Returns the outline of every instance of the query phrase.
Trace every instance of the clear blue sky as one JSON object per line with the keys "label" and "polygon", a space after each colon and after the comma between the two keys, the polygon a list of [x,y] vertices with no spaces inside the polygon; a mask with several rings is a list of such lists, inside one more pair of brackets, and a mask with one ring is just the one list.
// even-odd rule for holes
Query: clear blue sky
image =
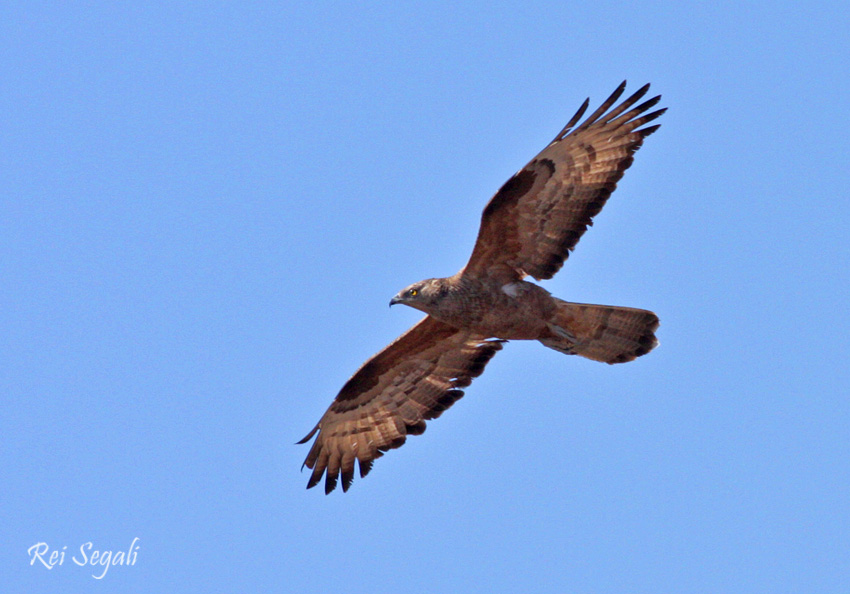
{"label": "clear blue sky", "polygon": [[[846,592],[850,581],[850,262],[848,12],[843,2],[747,2],[456,2],[345,3],[7,2],[0,9],[0,464],[0,579],[3,592],[470,592],[705,593]],[[308,446],[296,446],[359,364],[420,318],[412,309],[387,308],[388,299],[410,281],[455,273],[469,255],[481,210],[494,191],[552,138],[587,95],[597,105],[625,78],[633,89],[649,81],[670,111],[561,273],[543,286],[564,299],[650,308],[661,316],[660,348],[634,363],[612,367],[558,354],[537,344],[510,343],[454,407],[401,449],[391,452],[346,494],[304,490],[308,474],[298,472]],[[96,550],[125,551],[137,537],[135,565],[82,568],[70,559],[89,541]],[[27,550],[41,541],[67,555],[52,571],[30,561]]]}

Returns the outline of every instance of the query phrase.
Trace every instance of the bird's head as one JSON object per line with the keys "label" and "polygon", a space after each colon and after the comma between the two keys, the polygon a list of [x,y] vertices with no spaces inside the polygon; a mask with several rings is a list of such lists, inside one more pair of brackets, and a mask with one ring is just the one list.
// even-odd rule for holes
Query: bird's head
{"label": "bird's head", "polygon": [[404,304],[427,313],[431,311],[439,299],[446,294],[447,290],[442,281],[445,279],[429,279],[412,284],[403,289],[391,299],[389,305]]}

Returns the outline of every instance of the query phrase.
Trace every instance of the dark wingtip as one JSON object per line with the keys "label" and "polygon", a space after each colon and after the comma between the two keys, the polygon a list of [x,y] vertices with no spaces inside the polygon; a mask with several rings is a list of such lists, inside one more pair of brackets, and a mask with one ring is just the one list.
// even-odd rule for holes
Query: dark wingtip
{"label": "dark wingtip", "polygon": [[661,99],[661,94],[651,98],[645,101],[636,108],[634,108],[640,112],[644,112],[658,103]]}
{"label": "dark wingtip", "polygon": [[587,97],[577,111],[560,132],[555,137],[552,142],[556,142],[564,138],[581,118],[584,114],[589,106],[590,98]]}
{"label": "dark wingtip", "polygon": [[320,426],[318,423],[306,436],[299,441],[296,442],[295,445],[301,445],[305,443],[314,436],[317,431],[319,430]]}
{"label": "dark wingtip", "polygon": [[661,127],[661,124],[657,124],[652,126],[642,129],[638,131],[643,139],[651,135]]}
{"label": "dark wingtip", "polygon": [[373,465],[373,461],[371,460],[363,461],[365,460],[358,460],[359,472],[361,478],[364,478],[368,474],[371,469]]}
{"label": "dark wingtip", "polygon": [[330,494],[336,487],[338,478],[337,475],[333,475],[329,472],[326,473],[326,478],[324,491],[326,495]]}
{"label": "dark wingtip", "polygon": [[[665,113],[669,109],[666,107],[664,107],[648,114],[644,117],[646,122],[651,121],[659,117]],[[660,99],[660,96],[657,97]]]}
{"label": "dark wingtip", "polygon": [[321,478],[321,473],[319,473],[313,472],[313,473],[308,481],[306,489],[311,489],[317,485]]}

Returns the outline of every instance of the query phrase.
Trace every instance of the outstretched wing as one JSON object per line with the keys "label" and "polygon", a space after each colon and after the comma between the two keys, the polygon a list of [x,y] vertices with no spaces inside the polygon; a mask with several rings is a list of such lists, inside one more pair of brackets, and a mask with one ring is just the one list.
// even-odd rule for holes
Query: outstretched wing
{"label": "outstretched wing", "polygon": [[588,99],[565,127],[541,153],[503,185],[484,209],[479,234],[470,259],[462,274],[494,278],[509,282],[530,275],[539,280],[551,278],[559,269],[614,190],[644,139],[660,126],[640,127],[660,116],[666,109],[645,113],[660,101],[660,95],[632,108],[649,90],[647,84],[615,108],[608,111],[622,94],[626,85],[625,81],[598,109],[576,128],[572,129],[588,108]]}
{"label": "outstretched wing", "polygon": [[317,425],[300,443],[306,443],[318,430],[318,435],[304,463],[313,470],[307,488],[315,486],[326,472],[325,492],[330,493],[334,489],[341,473],[343,490],[347,491],[353,479],[355,458],[358,462],[361,478],[368,473],[374,460],[390,449],[401,446],[409,435],[419,435],[425,431],[425,421],[437,417],[464,394],[461,389],[482,373],[487,363],[502,346],[503,341],[486,339],[426,317],[362,366],[343,387]]}

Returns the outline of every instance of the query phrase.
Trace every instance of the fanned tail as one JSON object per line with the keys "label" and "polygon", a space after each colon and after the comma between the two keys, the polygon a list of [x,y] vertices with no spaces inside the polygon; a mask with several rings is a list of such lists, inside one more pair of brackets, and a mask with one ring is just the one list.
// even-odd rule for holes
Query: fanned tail
{"label": "fanned tail", "polygon": [[659,325],[659,319],[654,313],[646,310],[624,307],[572,303],[553,298],[558,306],[556,312],[548,323],[546,333],[538,339],[543,345],[566,354],[575,354],[586,358],[611,364],[628,362],[651,351],[658,343],[654,333]]}

